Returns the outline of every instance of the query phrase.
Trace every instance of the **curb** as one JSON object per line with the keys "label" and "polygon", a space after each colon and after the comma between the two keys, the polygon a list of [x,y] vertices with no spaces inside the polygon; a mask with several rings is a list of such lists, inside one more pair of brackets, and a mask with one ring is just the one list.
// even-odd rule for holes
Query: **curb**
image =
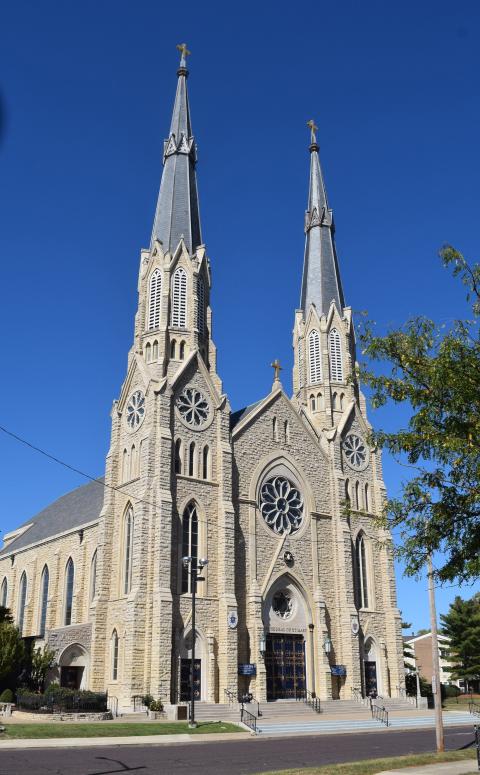
{"label": "curb", "polygon": [[142,745],[150,746],[193,743],[215,742],[252,739],[250,733],[241,732],[237,733],[215,733],[200,735],[181,734],[110,737],[78,738],[43,738],[35,739],[31,738],[23,739],[0,740],[0,751],[4,750],[44,748],[86,748],[115,746]]}

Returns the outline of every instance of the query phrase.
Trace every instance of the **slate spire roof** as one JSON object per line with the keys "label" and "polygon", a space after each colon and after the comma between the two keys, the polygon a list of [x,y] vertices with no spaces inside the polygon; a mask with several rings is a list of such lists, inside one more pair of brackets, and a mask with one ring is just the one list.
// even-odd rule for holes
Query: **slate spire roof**
{"label": "slate spire roof", "polygon": [[196,175],[196,146],[192,130],[186,80],[188,76],[186,57],[189,53],[184,43],[176,47],[181,51],[180,65],[177,72],[178,80],[169,136],[164,142],[163,169],[152,234],[151,245],[156,238],[163,243],[164,251],[174,252],[182,236],[189,252],[193,254],[198,246],[202,244]]}
{"label": "slate spire roof", "polygon": [[308,206],[305,216],[305,231],[306,237],[300,306],[306,316],[312,302],[316,307],[318,314],[327,314],[332,300],[336,303],[339,313],[345,305],[335,246],[333,212],[329,207],[319,157],[319,149],[315,132],[317,128],[313,121],[308,121],[311,130],[310,157],[310,174]]}

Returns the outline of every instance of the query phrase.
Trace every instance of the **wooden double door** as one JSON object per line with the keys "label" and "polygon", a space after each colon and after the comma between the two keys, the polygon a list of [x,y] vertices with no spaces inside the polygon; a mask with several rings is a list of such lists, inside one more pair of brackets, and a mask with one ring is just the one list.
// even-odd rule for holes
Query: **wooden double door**
{"label": "wooden double door", "polygon": [[279,699],[293,699],[304,694],[306,688],[305,669],[305,644],[303,635],[281,634],[269,634],[267,638],[265,660],[267,675],[267,700],[271,701]]}
{"label": "wooden double door", "polygon": [[[180,670],[180,701],[191,701],[191,659],[181,659]],[[194,673],[193,677],[194,681],[194,699],[197,701],[201,699],[201,659],[195,659],[194,664]]]}

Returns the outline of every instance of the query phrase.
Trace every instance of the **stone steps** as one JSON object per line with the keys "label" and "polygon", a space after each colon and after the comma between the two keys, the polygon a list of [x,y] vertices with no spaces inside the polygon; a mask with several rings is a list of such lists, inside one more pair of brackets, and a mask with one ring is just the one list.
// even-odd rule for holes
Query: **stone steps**
{"label": "stone steps", "polygon": [[[257,730],[258,734],[277,736],[311,734],[353,733],[364,731],[376,731],[394,729],[410,729],[435,727],[434,713],[427,715],[418,711],[415,715],[407,716],[389,716],[389,728],[377,720],[369,718],[347,719],[323,719],[318,715],[316,720],[309,722],[302,720],[292,720],[288,722],[271,721],[260,719],[257,724]],[[455,712],[443,713],[444,726],[466,725],[473,726],[474,718],[468,713]]]}

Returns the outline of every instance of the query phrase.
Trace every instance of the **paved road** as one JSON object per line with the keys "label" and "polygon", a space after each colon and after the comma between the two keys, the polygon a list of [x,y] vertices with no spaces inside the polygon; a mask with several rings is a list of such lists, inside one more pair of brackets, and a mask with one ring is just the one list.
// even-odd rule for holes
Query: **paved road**
{"label": "paved road", "polygon": [[[138,773],[142,775],[246,775],[291,767],[310,766],[379,757],[431,751],[435,745],[434,730],[385,731],[364,734],[330,735],[267,739],[256,738],[245,741],[229,741],[214,743],[193,743],[182,745],[111,747],[84,749],[58,749],[2,750],[0,757],[0,775],[109,775],[113,773]],[[446,731],[446,748],[453,749],[464,747],[473,741],[473,732],[463,726]]]}

